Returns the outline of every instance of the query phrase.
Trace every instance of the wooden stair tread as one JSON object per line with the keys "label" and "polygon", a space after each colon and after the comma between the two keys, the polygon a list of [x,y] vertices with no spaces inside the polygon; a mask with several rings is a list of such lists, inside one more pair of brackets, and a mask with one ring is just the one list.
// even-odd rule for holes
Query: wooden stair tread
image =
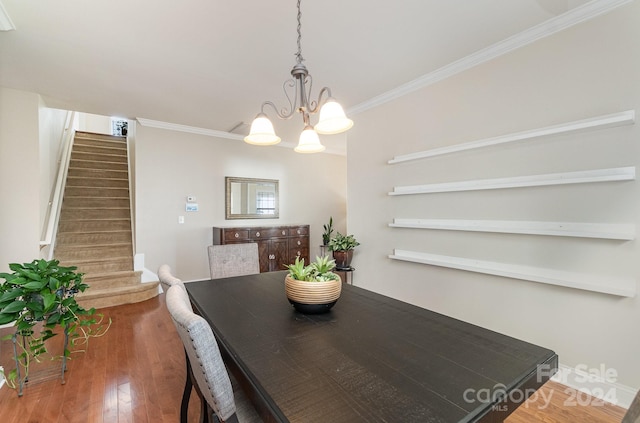
{"label": "wooden stair tread", "polygon": [[[92,189],[129,189],[129,187],[127,186],[100,185],[89,185],[85,184],[75,185],[77,184],[67,184],[65,188],[67,189],[69,188]],[[103,179],[102,182],[107,183],[121,183],[128,180],[124,179],[120,179],[113,178],[109,179]]]}
{"label": "wooden stair tread", "polygon": [[[120,209],[118,210],[127,209],[131,208],[129,207],[113,207],[93,206],[95,207],[89,206],[64,206],[62,207],[70,210],[89,209],[108,209],[106,210],[113,209]],[[88,219],[91,220],[100,220],[98,219]],[[110,220],[112,219],[107,219]]]}
{"label": "wooden stair tread", "polygon": [[97,308],[110,307],[116,305],[129,304],[143,301],[154,297],[158,295],[158,290],[159,282],[146,282],[128,286],[117,287],[110,289],[99,289],[89,290],[78,294],[77,298],[80,305],[87,309],[92,307]]}
{"label": "wooden stair tread", "polygon": [[[121,276],[140,275],[144,272],[136,270],[132,270],[130,271],[119,271],[111,272],[97,273],[93,273],[89,276],[93,277],[97,277],[114,276],[112,277]],[[87,276],[89,275],[84,275]]]}
{"label": "wooden stair tread", "polygon": [[132,244],[129,242],[120,242],[118,243],[102,243],[82,244],[78,244],[67,246],[63,246],[59,248],[64,249],[66,249],[64,250],[75,248],[79,248],[86,249],[89,247],[100,247],[121,246],[129,246]]}
{"label": "wooden stair tread", "polygon": [[105,163],[122,165],[127,163],[119,162],[114,162],[95,160],[85,159],[71,158],[71,162],[77,161],[78,162],[88,162]]}
{"label": "wooden stair tread", "polygon": [[[121,145],[117,142],[113,145],[108,145],[106,146],[97,144],[85,138],[81,138],[77,141],[74,141],[74,146],[86,147],[99,149],[103,149],[111,151],[126,151],[126,144]],[[99,140],[102,141],[110,141],[108,140]]]}
{"label": "wooden stair tread", "polygon": [[159,284],[159,280],[154,282],[146,282],[133,285],[120,286],[118,287],[103,289],[99,288],[92,290],[88,290],[82,293],[77,293],[78,297],[82,297],[84,299],[91,297],[100,297],[109,295],[114,293],[112,291],[127,292],[135,292],[144,291],[149,289],[156,288]]}
{"label": "wooden stair tread", "polygon": [[107,230],[99,231],[101,230],[81,231],[73,232],[74,235],[89,234],[94,234],[123,233],[131,233],[131,230],[125,229],[120,229],[118,230]]}
{"label": "wooden stair tread", "polygon": [[75,138],[79,140],[93,140],[103,142],[103,141],[110,142],[117,144],[124,144],[126,147],[126,137],[122,136],[92,133],[88,132],[80,131],[76,131]]}
{"label": "wooden stair tread", "polygon": [[92,199],[112,199],[127,200],[130,198],[128,197],[123,197],[103,196],[81,196],[67,195],[67,198],[73,198],[77,199],[81,198]]}
{"label": "wooden stair tread", "polygon": [[[118,182],[129,181],[125,178],[100,178],[78,177],[70,177],[68,178],[82,179],[82,181],[73,181],[72,180],[73,184],[67,183],[66,187],[72,187],[93,188],[97,185],[84,185],[89,182],[84,181],[92,181],[99,180],[107,182]],[[108,188],[111,186],[103,186],[100,188]],[[75,185],[79,183],[85,183],[81,185]],[[119,187],[112,187],[117,189]]]}
{"label": "wooden stair tread", "polygon": [[118,154],[104,153],[96,151],[77,151],[71,155],[71,160],[81,160],[94,161],[99,161],[99,160],[86,157],[83,156],[103,157],[110,159],[112,158],[118,160],[118,161],[114,163],[127,163],[121,160],[127,158],[127,154]]}
{"label": "wooden stair tread", "polygon": [[129,260],[133,261],[130,256],[115,256],[113,257],[109,257],[90,259],[81,259],[73,260],[73,263],[67,263],[63,260],[60,261],[63,266],[78,265],[91,264],[95,264],[106,263],[119,260]]}
{"label": "wooden stair tread", "polygon": [[[92,171],[97,173],[100,172],[104,171],[111,172],[120,172],[127,173],[127,170],[117,169],[109,169],[95,168],[91,168],[75,167],[70,164],[69,169],[71,170],[75,170]],[[78,176],[72,175],[72,177],[76,177]]]}
{"label": "wooden stair tread", "polygon": [[81,219],[70,219],[68,220],[81,221],[93,221],[97,222],[112,221],[126,221],[131,219],[129,218],[85,218]]}

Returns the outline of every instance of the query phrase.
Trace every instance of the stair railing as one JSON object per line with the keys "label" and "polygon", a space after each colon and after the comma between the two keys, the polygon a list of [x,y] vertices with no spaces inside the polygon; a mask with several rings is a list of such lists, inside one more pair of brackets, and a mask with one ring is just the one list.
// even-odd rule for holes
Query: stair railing
{"label": "stair railing", "polygon": [[56,182],[53,188],[48,205],[44,234],[40,243],[40,248],[49,247],[46,257],[49,260],[53,258],[53,253],[62,203],[63,196],[75,134],[74,124],[75,120],[75,112],[70,111],[67,114],[62,136],[60,156],[59,154]]}
{"label": "stair railing", "polygon": [[[135,210],[134,171],[133,173],[134,166],[132,163],[132,143],[135,143],[135,127],[131,126],[136,124],[134,122],[128,121],[128,129],[126,137],[125,135],[127,152],[127,171],[129,194],[129,204],[132,247],[133,256],[135,261],[136,251],[136,242],[135,219]],[[132,128],[134,132],[132,134]],[[135,263],[134,268],[135,270]]]}

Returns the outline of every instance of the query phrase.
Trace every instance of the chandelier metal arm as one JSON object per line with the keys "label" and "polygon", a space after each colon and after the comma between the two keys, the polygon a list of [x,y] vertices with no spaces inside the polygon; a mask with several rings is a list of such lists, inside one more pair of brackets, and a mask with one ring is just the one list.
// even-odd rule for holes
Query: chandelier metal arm
{"label": "chandelier metal arm", "polygon": [[[319,93],[317,101],[312,101],[314,102],[309,103],[310,108],[308,110],[309,113],[314,114],[318,112],[320,107],[321,107],[328,98],[332,97],[330,88],[328,87],[323,87]],[[327,94],[327,96],[323,101],[323,94]]]}
{"label": "chandelier metal arm", "polygon": [[[265,106],[271,106],[271,107],[280,119],[287,120],[291,118],[295,112],[297,107],[298,95],[298,89],[297,85],[293,79],[288,79],[283,85],[283,90],[287,99],[289,104],[289,108],[283,107],[280,110],[272,101],[266,101],[262,103],[261,109],[261,113],[265,113]],[[290,96],[287,91],[287,87],[295,87],[295,94],[293,102]]]}

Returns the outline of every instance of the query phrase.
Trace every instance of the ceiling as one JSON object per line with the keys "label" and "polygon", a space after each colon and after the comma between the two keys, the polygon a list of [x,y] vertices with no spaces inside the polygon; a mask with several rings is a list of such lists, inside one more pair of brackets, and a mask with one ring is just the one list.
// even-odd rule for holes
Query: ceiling
{"label": "ceiling", "polygon": [[[295,62],[296,42],[296,0],[252,0],[238,1],[204,0],[171,1],[161,0],[48,0],[44,1],[0,0],[17,29],[0,32],[0,86],[40,93],[49,107],[134,119],[142,118],[227,132],[241,123],[239,131],[245,130],[266,99],[280,106],[287,105],[282,86]],[[302,51],[306,66],[314,78],[313,97],[324,86],[330,86],[334,96],[348,110],[377,96],[583,4],[588,0],[402,0],[398,1],[344,0],[304,0],[302,4]],[[284,141],[295,143],[302,126],[302,120],[298,115],[288,122],[280,121],[271,113],[276,130]],[[322,141],[337,151],[344,150],[345,137],[321,136]]]}

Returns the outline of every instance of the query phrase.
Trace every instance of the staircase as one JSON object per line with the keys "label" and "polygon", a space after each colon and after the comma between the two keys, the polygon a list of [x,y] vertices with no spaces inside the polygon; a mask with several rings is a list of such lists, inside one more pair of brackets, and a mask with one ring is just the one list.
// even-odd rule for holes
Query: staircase
{"label": "staircase", "polygon": [[54,257],[66,266],[77,266],[79,272],[85,273],[84,282],[90,286],[84,293],[78,294],[78,302],[85,308],[100,308],[142,301],[157,296],[159,282],[141,283],[141,272],[133,270],[133,251],[126,137],[113,136],[83,132],[77,132],[74,140],[63,199],[54,252]]}

